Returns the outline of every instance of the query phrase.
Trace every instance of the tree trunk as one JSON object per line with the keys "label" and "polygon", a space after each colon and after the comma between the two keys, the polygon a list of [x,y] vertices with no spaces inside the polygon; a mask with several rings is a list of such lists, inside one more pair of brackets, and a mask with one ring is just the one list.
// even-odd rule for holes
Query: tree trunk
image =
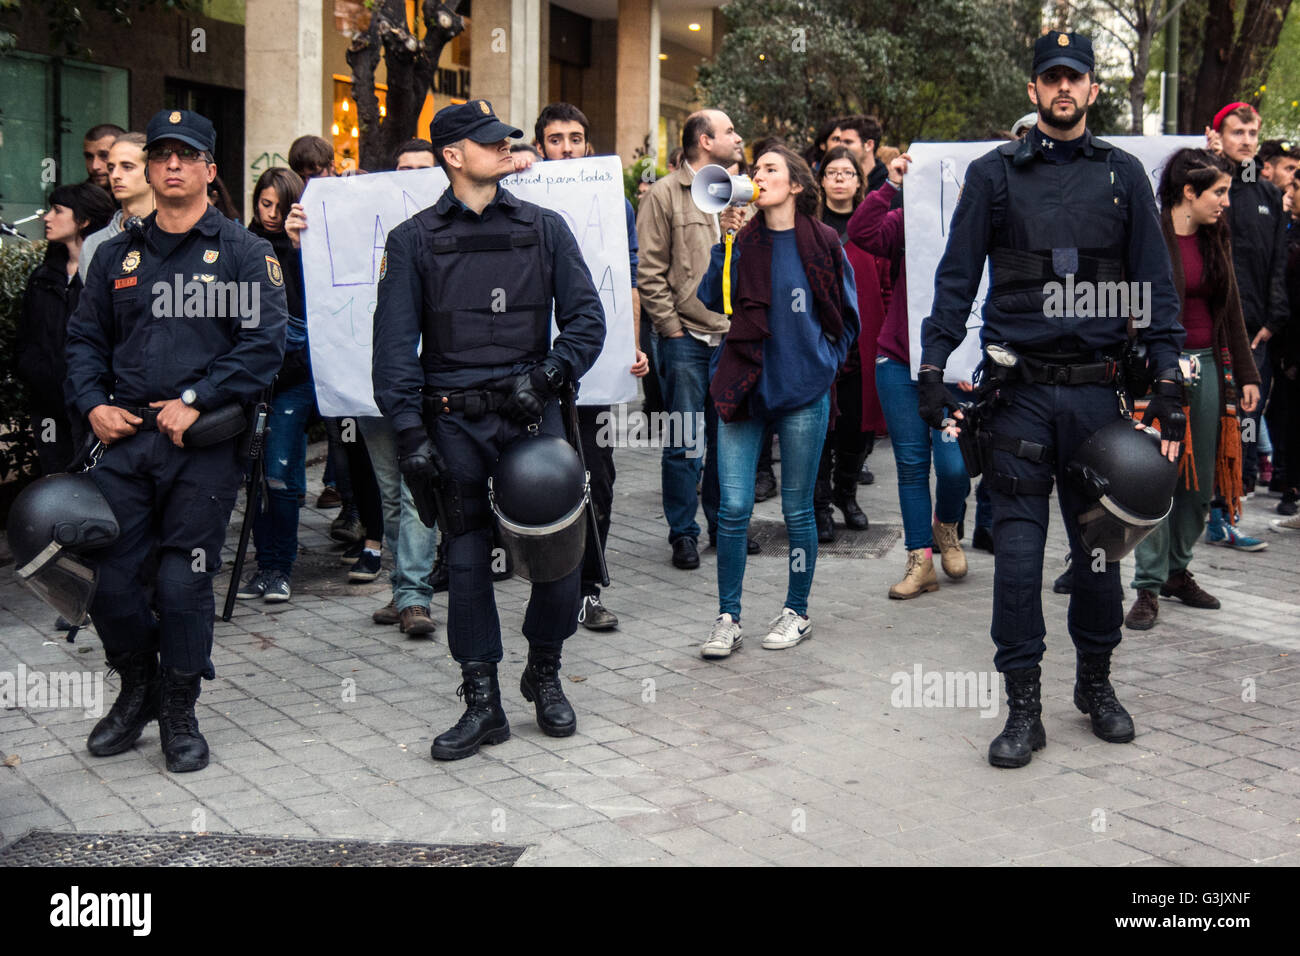
{"label": "tree trunk", "polygon": [[1199,69],[1189,89],[1180,101],[1179,128],[1187,132],[1201,132],[1221,107],[1237,99],[1255,103],[1258,99],[1258,90],[1244,88],[1257,77],[1265,79],[1292,0],[1245,0],[1239,30],[1234,27],[1234,0],[1210,0],[1202,32],[1204,45]]}
{"label": "tree trunk", "polygon": [[[423,0],[422,15],[427,30],[423,41],[417,41],[414,28],[407,23],[405,0],[382,0],[375,4],[369,28],[355,38],[346,58],[353,72],[353,92],[357,105],[360,145],[359,166],[368,172],[393,169],[396,149],[403,142],[427,131],[417,130],[416,126],[445,44],[464,30],[464,20],[455,12],[460,0],[449,0],[445,3]],[[384,116],[380,117],[378,100],[374,90],[374,73],[382,55],[387,70],[387,91]]]}

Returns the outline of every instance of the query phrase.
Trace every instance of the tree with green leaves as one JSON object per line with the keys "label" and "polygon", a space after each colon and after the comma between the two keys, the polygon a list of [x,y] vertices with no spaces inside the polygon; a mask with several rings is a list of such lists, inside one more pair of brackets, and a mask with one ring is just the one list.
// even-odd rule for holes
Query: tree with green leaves
{"label": "tree with green leaves", "polygon": [[867,113],[879,118],[888,141],[905,144],[920,139],[979,139],[995,136],[1029,108],[1025,87],[1032,57],[1032,42],[1040,32],[1041,10],[1038,0],[934,0],[917,6],[883,0],[735,0],[722,9],[729,25],[716,58],[699,69],[699,92],[702,103],[724,110],[747,136],[778,135],[797,146],[807,145],[819,124],[836,115]]}

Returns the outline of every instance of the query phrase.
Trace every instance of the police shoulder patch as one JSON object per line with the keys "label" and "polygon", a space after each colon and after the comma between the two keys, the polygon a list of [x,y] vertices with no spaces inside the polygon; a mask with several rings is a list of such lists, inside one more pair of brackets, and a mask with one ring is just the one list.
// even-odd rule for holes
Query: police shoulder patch
{"label": "police shoulder patch", "polygon": [[283,286],[283,276],[280,264],[275,256],[265,255],[269,280],[276,286]]}
{"label": "police shoulder patch", "polygon": [[387,250],[382,254],[379,271],[379,280],[383,280],[386,275],[387,269]]}

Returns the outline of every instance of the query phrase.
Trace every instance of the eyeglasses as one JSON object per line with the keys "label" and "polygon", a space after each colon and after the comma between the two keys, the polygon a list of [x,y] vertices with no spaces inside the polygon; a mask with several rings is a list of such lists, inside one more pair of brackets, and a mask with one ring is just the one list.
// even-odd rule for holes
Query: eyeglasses
{"label": "eyeglasses", "polygon": [[823,174],[824,178],[837,181],[855,179],[858,175],[854,170],[828,170]]}
{"label": "eyeglasses", "polygon": [[173,154],[177,155],[182,162],[194,162],[203,160],[205,155],[203,151],[187,146],[170,147],[164,146],[155,146],[148,149],[147,154],[149,162],[161,162],[169,160]]}

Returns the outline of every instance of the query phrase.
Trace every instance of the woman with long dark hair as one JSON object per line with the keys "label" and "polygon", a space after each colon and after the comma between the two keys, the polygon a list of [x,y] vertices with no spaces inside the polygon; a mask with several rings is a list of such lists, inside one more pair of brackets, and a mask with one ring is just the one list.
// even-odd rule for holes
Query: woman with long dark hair
{"label": "woman with long dark hair", "polygon": [[[866,197],[848,224],[848,236],[862,248],[891,262],[891,291],[886,318],[872,346],[875,353],[875,381],[895,456],[907,562],[903,578],[889,589],[889,597],[906,601],[939,588],[933,553],[938,549],[941,566],[950,580],[965,577],[969,567],[957,533],[971,483],[956,442],[947,441],[939,430],[928,427],[917,414],[918,392],[911,371],[904,246],[904,210],[894,207],[911,160],[905,152],[891,161],[886,182]],[[936,478],[932,512],[930,477],[932,461]]]}
{"label": "woman with long dark hair", "polygon": [[1133,583],[1139,594],[1124,623],[1130,629],[1148,629],[1157,622],[1159,596],[1176,597],[1193,608],[1218,609],[1221,603],[1198,586],[1188,568],[1195,543],[1205,527],[1216,482],[1233,514],[1240,508],[1242,455],[1236,408],[1239,385],[1241,409],[1249,414],[1259,402],[1259,376],[1251,352],[1235,281],[1227,215],[1232,168],[1226,160],[1202,149],[1181,149],[1166,160],[1159,186],[1162,226],[1181,303],[1180,322],[1187,332],[1180,363],[1183,369],[1188,424],[1171,514],[1135,548],[1136,571]]}
{"label": "woman with long dark hair", "polygon": [[708,308],[731,315],[730,328],[715,356],[709,394],[719,416],[717,447],[720,494],[717,542],[719,614],[700,653],[706,658],[728,657],[741,643],[741,596],[747,549],[747,530],[754,503],[755,470],[765,430],[769,424],[780,438],[782,461],[782,506],[789,542],[788,587],[783,609],[769,624],[763,646],[771,650],[792,647],[809,635],[812,625],[807,608],[818,549],[812,502],[816,473],[831,413],[833,382],[859,331],[853,273],[835,231],[818,220],[819,192],[808,164],[786,146],[772,145],[755,160],[753,178],[760,190],[757,215],[741,228],[743,214],[733,206],[718,215],[722,230],[737,229],[728,272],[724,276],[725,244],[717,244],[696,295]]}
{"label": "woman with long dark hair", "polygon": [[860,472],[873,447],[876,432],[886,428],[875,386],[874,343],[886,311],[881,284],[888,281],[888,261],[875,257],[846,236],[847,223],[866,194],[866,183],[856,156],[844,146],[835,146],[826,152],[818,176],[822,198],[819,213],[820,220],[837,231],[855,276],[861,329],[856,348],[850,349],[835,384],[839,414],[827,435],[819,466],[814,499],[814,508],[819,544],[836,541],[832,504],[841,510],[846,528],[859,531],[868,528],[868,518],[857,503],[856,492]]}
{"label": "woman with long dark hair", "polygon": [[288,167],[271,167],[262,173],[253,190],[254,213],[248,229],[269,241],[281,265],[289,317],[285,357],[273,389],[268,437],[265,449],[267,505],[254,519],[253,534],[257,552],[257,569],[236,594],[241,599],[261,598],[269,603],[288,601],[292,594],[290,581],[297,554],[300,496],[305,494],[306,427],[316,402],[308,352],[301,256],[284,230],[285,218],[305,187],[301,179]]}
{"label": "woman with long dark hair", "polygon": [[86,427],[77,415],[69,412],[62,389],[67,378],[65,352],[67,321],[76,309],[83,287],[78,268],[85,237],[104,228],[116,210],[103,189],[89,182],[56,187],[50,195],[50,207],[44,218],[47,247],[45,258],[28,279],[18,325],[15,368],[18,376],[26,385],[30,396],[29,411],[42,474],[47,475],[63,471],[75,454]]}

